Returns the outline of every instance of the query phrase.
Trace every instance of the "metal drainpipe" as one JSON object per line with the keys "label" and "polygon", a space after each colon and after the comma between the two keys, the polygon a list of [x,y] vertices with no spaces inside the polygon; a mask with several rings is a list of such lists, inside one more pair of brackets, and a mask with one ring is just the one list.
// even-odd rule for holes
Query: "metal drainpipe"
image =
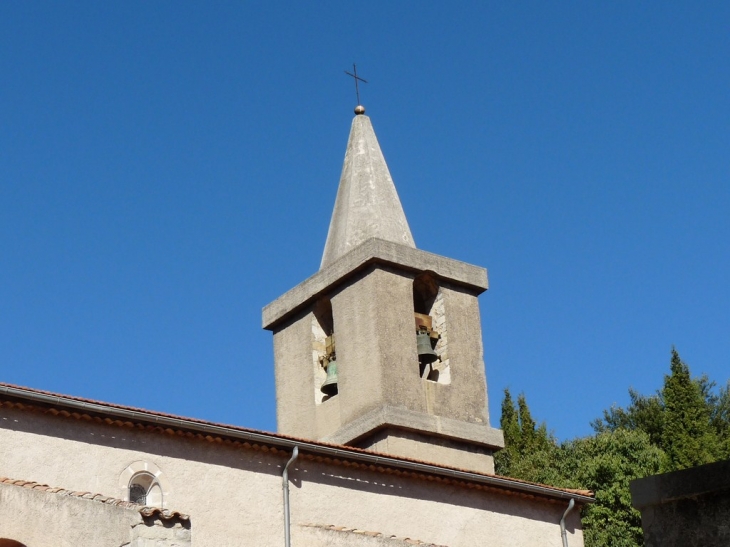
{"label": "metal drainpipe", "polygon": [[566,517],[574,507],[575,503],[574,499],[571,498],[569,502],[568,506],[562,517],[560,521],[560,525],[562,542],[563,547],[568,547],[567,532],[565,526],[565,519]]}
{"label": "metal drainpipe", "polygon": [[298,451],[298,446],[294,446],[291,457],[284,468],[282,477],[283,481],[284,519],[285,517],[285,547],[290,547],[291,543],[290,532],[290,514],[289,491],[289,484],[288,469],[291,464],[297,459],[299,450]]}

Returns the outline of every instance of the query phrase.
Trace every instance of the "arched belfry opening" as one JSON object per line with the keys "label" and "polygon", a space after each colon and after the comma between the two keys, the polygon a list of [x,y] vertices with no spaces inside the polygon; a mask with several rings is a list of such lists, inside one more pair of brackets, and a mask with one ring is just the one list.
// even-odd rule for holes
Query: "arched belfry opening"
{"label": "arched belfry opening", "polygon": [[422,314],[430,314],[439,289],[438,283],[431,272],[424,272],[416,277],[413,282],[414,312]]}
{"label": "arched belfry opening", "polygon": [[314,397],[317,404],[325,402],[338,394],[338,382],[334,326],[331,301],[327,298],[323,298],[315,304],[312,315],[312,347],[314,383],[315,392]]}
{"label": "arched belfry opening", "polygon": [[447,349],[447,325],[442,294],[436,277],[431,272],[423,272],[413,280],[413,297],[416,340],[418,360],[418,372],[422,379],[443,384],[450,384],[450,372]]}

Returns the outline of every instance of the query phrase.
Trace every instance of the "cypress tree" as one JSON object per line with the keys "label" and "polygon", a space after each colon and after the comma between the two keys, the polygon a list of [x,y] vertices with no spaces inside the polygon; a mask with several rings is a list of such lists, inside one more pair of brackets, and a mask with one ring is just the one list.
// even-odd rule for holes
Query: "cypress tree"
{"label": "cypress tree", "polygon": [[521,444],[520,449],[524,452],[534,449],[538,443],[536,427],[536,423],[532,417],[523,392],[518,397],[517,403],[521,434]]}
{"label": "cypress tree", "polygon": [[563,480],[559,470],[559,463],[556,459],[558,448],[554,438],[548,433],[547,426],[543,423],[538,426],[532,417],[524,394],[519,394],[516,407],[510,392],[506,388],[502,406],[502,414],[500,420],[500,425],[503,431],[505,440],[505,448],[495,454],[495,469],[498,474],[531,481],[552,484],[557,484]]}
{"label": "cypress tree", "polygon": [[501,411],[500,426],[503,431],[506,446],[517,447],[521,444],[521,440],[520,427],[518,417],[512,397],[509,389],[504,389],[504,396],[501,407]]}
{"label": "cypress tree", "polygon": [[495,454],[495,470],[497,474],[508,476],[512,476],[514,464],[518,460],[521,449],[522,443],[520,427],[517,412],[509,389],[505,389],[501,407],[500,426],[504,434],[505,448]]}
{"label": "cypress tree", "polygon": [[665,453],[664,471],[679,470],[715,461],[718,445],[717,435],[710,422],[710,409],[699,382],[691,378],[688,365],[682,361],[676,349],[672,348],[670,374],[665,376],[662,397],[664,404],[664,415],[662,435],[662,447]]}

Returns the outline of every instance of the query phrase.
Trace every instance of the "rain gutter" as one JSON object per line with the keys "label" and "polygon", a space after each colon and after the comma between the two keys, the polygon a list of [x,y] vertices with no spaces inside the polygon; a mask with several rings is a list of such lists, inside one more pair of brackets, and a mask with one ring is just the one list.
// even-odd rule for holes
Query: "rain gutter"
{"label": "rain gutter", "polygon": [[594,497],[540,485],[520,482],[506,478],[441,467],[436,465],[405,460],[371,453],[281,437],[273,434],[242,430],[228,426],[202,423],[188,419],[159,415],[145,411],[114,407],[92,402],[80,401],[62,396],[36,392],[18,387],[0,386],[0,394],[48,405],[55,405],[86,412],[102,414],[108,417],[114,416],[121,419],[134,420],[165,427],[173,427],[211,435],[217,435],[248,442],[265,444],[292,451],[297,446],[299,450],[314,454],[360,462],[372,465],[388,466],[394,468],[466,481],[505,490],[581,503],[594,503]]}

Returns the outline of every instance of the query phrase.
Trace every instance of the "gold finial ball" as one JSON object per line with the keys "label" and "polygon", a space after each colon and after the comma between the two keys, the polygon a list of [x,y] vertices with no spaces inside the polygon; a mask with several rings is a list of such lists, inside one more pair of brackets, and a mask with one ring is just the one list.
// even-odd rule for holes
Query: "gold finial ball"
{"label": "gold finial ball", "polygon": [[357,115],[363,115],[365,112],[365,107],[361,105],[359,105],[355,107],[354,112]]}

